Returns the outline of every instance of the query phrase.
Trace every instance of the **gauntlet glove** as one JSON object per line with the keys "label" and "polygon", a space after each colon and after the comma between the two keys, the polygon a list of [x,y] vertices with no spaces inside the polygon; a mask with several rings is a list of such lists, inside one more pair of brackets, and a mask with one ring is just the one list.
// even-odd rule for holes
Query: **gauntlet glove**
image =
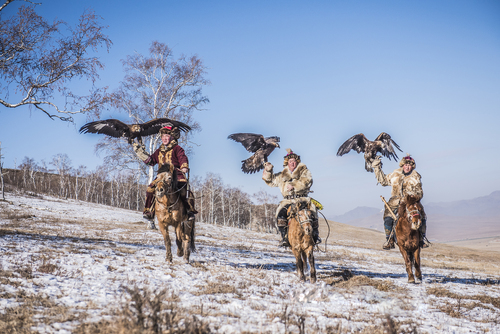
{"label": "gauntlet glove", "polygon": [[143,161],[147,160],[150,156],[147,153],[143,144],[139,144],[134,142],[133,144],[132,142],[133,149],[136,154],[140,160],[141,159]]}

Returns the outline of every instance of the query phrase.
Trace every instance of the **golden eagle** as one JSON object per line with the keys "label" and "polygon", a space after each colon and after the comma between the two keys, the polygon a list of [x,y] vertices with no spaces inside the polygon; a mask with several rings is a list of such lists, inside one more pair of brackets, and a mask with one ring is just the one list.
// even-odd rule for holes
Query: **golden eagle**
{"label": "golden eagle", "polygon": [[170,125],[177,127],[185,132],[191,131],[191,127],[184,123],[166,118],[157,118],[142,124],[126,124],[116,119],[101,120],[88,123],[81,127],[79,131],[81,133],[92,133],[105,134],[114,137],[123,137],[127,138],[129,144],[132,144],[133,139],[137,138],[140,143],[142,143],[142,136],[147,136],[157,134],[161,128]]}
{"label": "golden eagle", "polygon": [[242,166],[241,168],[244,173],[254,173],[263,169],[264,163],[268,161],[267,159],[276,147],[280,148],[279,144],[280,138],[275,136],[268,137],[266,138],[262,135],[250,133],[236,133],[228,136],[228,138],[240,143],[244,146],[246,150],[254,154],[249,158],[242,161]]}
{"label": "golden eagle", "polygon": [[395,152],[394,147],[401,151],[400,147],[391,138],[389,134],[383,132],[373,141],[371,141],[366,138],[363,133],[358,134],[351,137],[342,144],[338,150],[337,156],[341,156],[348,153],[351,150],[355,150],[357,153],[364,152],[365,164],[365,169],[369,172],[374,172],[371,164],[376,157],[377,153],[380,153],[391,161],[391,158],[398,159],[397,155]]}

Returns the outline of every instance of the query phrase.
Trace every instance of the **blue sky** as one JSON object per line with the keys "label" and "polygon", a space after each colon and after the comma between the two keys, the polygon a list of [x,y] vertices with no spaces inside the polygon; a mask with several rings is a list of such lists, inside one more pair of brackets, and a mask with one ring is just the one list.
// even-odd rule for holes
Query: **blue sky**
{"label": "blue sky", "polygon": [[[87,7],[103,17],[113,45],[109,53],[98,53],[106,66],[101,73],[101,86],[117,87],[124,74],[120,60],[136,52],[147,54],[150,43],[155,40],[168,44],[176,56],[198,54],[208,68],[207,77],[212,83],[202,91],[211,99],[206,111],[194,113],[203,130],[194,136],[195,147],[190,159],[192,174],[204,177],[207,172],[219,173],[226,184],[239,187],[251,194],[263,189],[279,196],[278,188],[268,188],[258,175],[242,174],[240,161],[249,156],[242,146],[227,139],[229,133],[250,132],[281,136],[281,148],[271,155],[270,160],[277,168],[281,165],[288,146],[297,152],[314,175],[313,197],[324,203],[326,216],[342,214],[358,206],[382,207],[379,195],[390,197],[390,189],[377,186],[374,174],[365,172],[363,157],[353,152],[342,157],[336,157],[337,148],[349,137],[361,132],[372,140],[381,132],[389,133],[405,152],[411,153],[417,161],[417,169],[423,177],[424,203],[467,199],[486,195],[500,188],[500,143],[498,138],[500,119],[500,1],[141,1],[77,1],[45,1],[36,11],[48,19],[59,18],[73,24]],[[57,153],[67,153],[75,168],[83,164],[93,170],[103,159],[93,154],[99,135],[79,135],[78,130],[86,121],[85,117],[75,117],[75,125],[51,120],[34,110],[0,108],[0,138],[5,167],[12,167],[26,156],[48,162]],[[384,171],[388,173],[398,167],[396,162],[384,159]],[[110,112],[106,117],[127,120],[126,116]],[[11,13],[20,4],[12,4],[8,7]]]}

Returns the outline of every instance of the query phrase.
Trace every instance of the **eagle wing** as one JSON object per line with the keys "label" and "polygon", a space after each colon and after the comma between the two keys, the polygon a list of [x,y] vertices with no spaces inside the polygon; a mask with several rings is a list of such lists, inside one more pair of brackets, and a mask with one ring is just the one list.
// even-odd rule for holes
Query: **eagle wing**
{"label": "eagle wing", "polygon": [[262,135],[258,134],[248,133],[236,133],[228,136],[228,139],[231,139],[242,144],[247,151],[254,153],[261,149],[266,148],[267,144],[265,139]]}
{"label": "eagle wing", "polygon": [[392,158],[397,161],[398,157],[395,151],[394,147],[398,149],[398,150],[402,152],[402,151],[397,143],[392,139],[390,135],[384,132],[383,132],[375,139],[375,143],[377,144],[377,151],[379,152],[390,160]]}
{"label": "eagle wing", "polygon": [[349,151],[354,150],[358,153],[362,152],[366,152],[365,151],[368,142],[370,141],[365,137],[363,133],[362,133],[355,135],[350,138],[343,143],[339,148],[337,154],[337,156],[341,156],[347,154]]}
{"label": "eagle wing", "polygon": [[105,134],[113,137],[117,137],[128,136],[130,133],[130,129],[128,125],[116,119],[108,119],[106,120],[101,120],[88,123],[82,126],[79,131],[81,133],[90,133]]}
{"label": "eagle wing", "polygon": [[251,174],[259,171],[263,169],[264,167],[264,163],[267,162],[267,158],[265,150],[261,149],[260,149],[251,156],[251,157],[247,159],[242,161],[242,166],[241,168],[244,173]]}
{"label": "eagle wing", "polygon": [[166,118],[157,118],[159,119],[154,119],[140,125],[141,129],[139,135],[142,136],[146,136],[156,134],[158,133],[160,129],[171,123],[174,127],[178,127],[181,131],[187,132],[191,130],[190,126],[182,122],[173,120]]}

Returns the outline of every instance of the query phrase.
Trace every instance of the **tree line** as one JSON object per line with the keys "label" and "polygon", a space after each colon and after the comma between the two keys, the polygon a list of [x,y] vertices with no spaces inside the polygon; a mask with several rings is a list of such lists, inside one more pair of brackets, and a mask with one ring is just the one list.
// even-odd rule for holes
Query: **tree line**
{"label": "tree line", "polygon": [[[99,166],[94,170],[89,170],[86,166],[72,167],[70,160],[66,154],[56,154],[49,163],[44,161],[37,163],[33,158],[25,157],[19,166],[13,169],[1,169],[2,190],[4,185],[8,191],[19,191],[33,195],[43,194],[65,199],[72,199],[117,207],[126,209],[142,211],[146,192],[145,176],[143,171],[135,169],[115,169],[106,165]],[[205,177],[193,176],[190,182],[190,188],[194,194],[198,213],[195,220],[220,225],[267,232],[271,233],[276,231],[275,222],[275,211],[277,207],[278,198],[262,190],[254,194],[248,194],[239,188],[226,185],[220,175],[208,172]]]}

